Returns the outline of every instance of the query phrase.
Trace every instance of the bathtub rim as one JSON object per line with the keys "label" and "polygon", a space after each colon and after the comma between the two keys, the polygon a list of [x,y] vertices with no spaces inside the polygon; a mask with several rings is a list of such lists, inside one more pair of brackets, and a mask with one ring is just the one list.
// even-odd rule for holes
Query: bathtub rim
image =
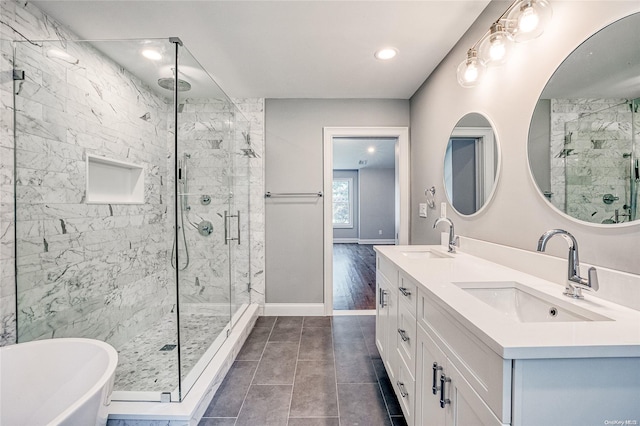
{"label": "bathtub rim", "polygon": [[61,422],[71,414],[75,412],[99,392],[106,388],[106,400],[101,401],[101,405],[108,405],[110,401],[109,397],[112,390],[112,385],[109,385],[109,381],[113,379],[118,360],[118,353],[112,346],[105,342],[99,340],[86,338],[50,338],[14,344],[0,348],[0,352],[11,352],[15,351],[28,350],[27,346],[46,346],[54,344],[75,343],[80,343],[100,348],[106,352],[108,361],[106,367],[97,381],[83,392],[82,396],[72,403],[66,406],[62,411],[49,421],[49,424],[56,424]]}

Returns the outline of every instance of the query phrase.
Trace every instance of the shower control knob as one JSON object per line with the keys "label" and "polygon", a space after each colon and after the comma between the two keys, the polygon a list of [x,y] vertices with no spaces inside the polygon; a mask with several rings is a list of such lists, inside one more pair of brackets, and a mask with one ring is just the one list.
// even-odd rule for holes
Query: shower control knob
{"label": "shower control knob", "polygon": [[200,199],[201,203],[201,204],[205,205],[209,205],[211,202],[211,198],[210,196],[205,194],[206,195],[202,195]]}
{"label": "shower control knob", "polygon": [[209,236],[212,232],[213,234],[213,226],[211,222],[206,220],[202,220],[198,225],[198,232],[203,236]]}

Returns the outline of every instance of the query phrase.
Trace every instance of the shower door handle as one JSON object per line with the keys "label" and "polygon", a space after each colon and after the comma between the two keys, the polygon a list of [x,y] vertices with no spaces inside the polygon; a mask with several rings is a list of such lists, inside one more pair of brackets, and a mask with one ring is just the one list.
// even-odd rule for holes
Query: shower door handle
{"label": "shower door handle", "polygon": [[[240,211],[238,210],[236,215],[229,215],[225,209],[224,216],[224,223],[225,235],[224,237],[225,241],[225,245],[227,245],[229,241],[237,241],[239,246],[241,244],[240,231]],[[237,237],[229,237],[229,232],[228,227],[229,219],[234,217],[237,218]]]}

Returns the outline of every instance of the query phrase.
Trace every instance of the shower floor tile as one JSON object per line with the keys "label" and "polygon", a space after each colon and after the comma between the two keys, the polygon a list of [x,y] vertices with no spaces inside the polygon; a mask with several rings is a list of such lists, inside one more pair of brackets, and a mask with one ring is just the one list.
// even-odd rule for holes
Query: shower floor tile
{"label": "shower floor tile", "polygon": [[[178,385],[178,348],[160,350],[167,345],[177,345],[176,316],[171,314],[166,316],[149,329],[118,348],[119,357],[115,377],[114,390],[121,391],[172,392]],[[186,375],[228,323],[229,317],[210,314],[195,313],[191,314],[181,314],[181,347],[182,375]]]}

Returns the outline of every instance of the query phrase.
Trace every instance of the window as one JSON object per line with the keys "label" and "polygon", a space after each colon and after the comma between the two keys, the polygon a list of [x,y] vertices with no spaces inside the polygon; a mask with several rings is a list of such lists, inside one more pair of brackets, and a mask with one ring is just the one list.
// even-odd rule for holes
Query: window
{"label": "window", "polygon": [[334,178],[333,183],[333,228],[353,228],[353,178]]}

